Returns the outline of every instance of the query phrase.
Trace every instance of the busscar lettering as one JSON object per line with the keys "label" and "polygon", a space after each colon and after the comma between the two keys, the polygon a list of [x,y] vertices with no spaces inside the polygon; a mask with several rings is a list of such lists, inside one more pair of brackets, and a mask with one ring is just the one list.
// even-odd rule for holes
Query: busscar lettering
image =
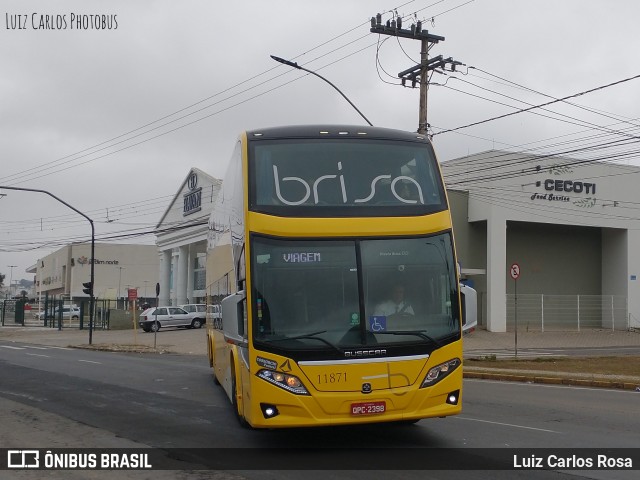
{"label": "busscar lettering", "polygon": [[373,349],[369,350],[348,350],[344,352],[344,356],[348,358],[358,358],[374,356],[384,356],[388,353],[386,349]]}
{"label": "busscar lettering", "polygon": [[[324,182],[329,182],[336,179],[343,204],[347,204],[348,200],[348,194],[345,179],[342,173],[342,162],[337,162],[337,174],[333,174],[321,175],[310,184],[310,182],[302,178],[294,176],[280,177],[277,165],[273,165],[274,184],[276,196],[283,204],[292,206],[301,205],[308,202],[313,192],[313,204],[317,205],[322,201],[318,192],[320,184]],[[424,204],[424,198],[421,186],[414,178],[402,175],[396,177],[392,179],[392,175],[389,174],[377,175],[371,182],[369,194],[365,197],[352,200],[355,203],[367,203],[374,199],[382,181],[386,180],[390,182],[390,190],[395,199],[404,204],[415,204],[419,203]],[[285,182],[294,182],[302,187],[304,193],[297,199],[285,198],[282,191],[282,187]],[[398,185],[399,181],[403,185],[411,184],[415,187],[418,199],[410,198],[410,195]]]}

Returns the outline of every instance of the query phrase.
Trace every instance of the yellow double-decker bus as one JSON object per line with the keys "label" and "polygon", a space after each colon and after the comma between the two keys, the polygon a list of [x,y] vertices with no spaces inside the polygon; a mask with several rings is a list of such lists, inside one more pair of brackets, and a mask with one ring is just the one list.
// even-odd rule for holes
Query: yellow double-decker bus
{"label": "yellow double-decker bus", "polygon": [[241,423],[260,428],[298,427],[386,422],[413,422],[423,418],[453,415],[461,412],[462,358],[460,295],[450,212],[439,166],[431,145],[424,135],[380,128],[353,126],[296,126],[247,131],[240,136],[210,220],[207,271],[208,298],[217,313],[208,319],[208,353],[215,381],[223,386]]}

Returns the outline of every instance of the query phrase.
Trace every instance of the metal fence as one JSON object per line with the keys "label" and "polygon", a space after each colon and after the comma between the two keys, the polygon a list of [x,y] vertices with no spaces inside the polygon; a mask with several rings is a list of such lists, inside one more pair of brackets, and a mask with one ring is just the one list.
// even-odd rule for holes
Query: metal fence
{"label": "metal fence", "polygon": [[15,309],[16,305],[16,299],[7,299],[5,300],[0,300],[0,324],[4,326],[5,325],[13,325],[16,321]]}
{"label": "metal fence", "polygon": [[552,295],[530,294],[507,294],[507,329],[513,329],[517,319],[518,331],[579,331],[585,329],[599,329],[628,330],[640,327],[628,313],[627,296],[605,295]]}
{"label": "metal fence", "polygon": [[[23,320],[14,322],[15,314],[15,306],[10,299],[0,303],[0,313],[2,320],[2,325],[20,325],[28,327],[45,327],[59,329],[88,329],[90,320],[88,299],[79,303],[80,314],[77,319],[70,315],[62,317],[62,307],[73,305],[68,300],[57,298],[49,298],[40,304],[30,305],[30,309],[24,312]],[[115,301],[105,300],[96,300],[94,307],[94,330],[100,329],[104,330],[109,329],[110,310],[116,305]]]}

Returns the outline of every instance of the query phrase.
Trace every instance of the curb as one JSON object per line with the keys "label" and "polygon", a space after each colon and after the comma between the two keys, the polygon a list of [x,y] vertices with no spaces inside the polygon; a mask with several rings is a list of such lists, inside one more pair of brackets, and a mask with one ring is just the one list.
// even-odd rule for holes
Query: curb
{"label": "curb", "polygon": [[161,347],[154,348],[149,346],[141,345],[120,345],[96,344],[88,345],[82,344],[84,345],[68,345],[67,348],[90,350],[98,351],[122,353],[157,354],[170,354],[174,353],[170,349]]}
{"label": "curb", "polygon": [[548,377],[523,373],[514,374],[498,373],[486,371],[463,371],[463,378],[478,379],[532,383],[589,387],[631,390],[640,391],[640,383],[618,381],[597,379],[582,379],[567,377]]}

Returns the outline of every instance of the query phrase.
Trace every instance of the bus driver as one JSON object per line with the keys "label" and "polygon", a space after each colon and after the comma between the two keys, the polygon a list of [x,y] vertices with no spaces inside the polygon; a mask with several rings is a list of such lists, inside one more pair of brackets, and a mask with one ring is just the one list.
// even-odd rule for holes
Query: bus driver
{"label": "bus driver", "polygon": [[393,285],[389,299],[377,305],[374,310],[374,316],[382,316],[389,317],[398,314],[414,315],[414,311],[410,303],[405,298],[405,287],[401,284],[398,283]]}

